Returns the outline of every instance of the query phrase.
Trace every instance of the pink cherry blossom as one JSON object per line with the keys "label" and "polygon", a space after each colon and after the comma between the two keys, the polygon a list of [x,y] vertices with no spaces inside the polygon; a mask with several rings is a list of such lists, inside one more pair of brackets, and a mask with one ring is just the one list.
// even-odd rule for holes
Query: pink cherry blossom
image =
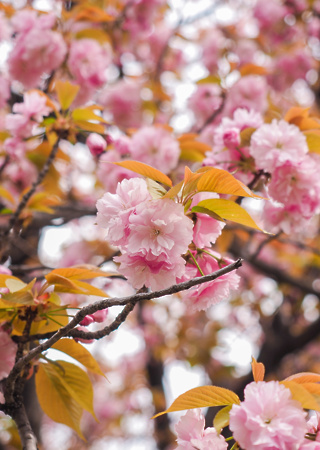
{"label": "pink cherry blossom", "polygon": [[304,218],[309,219],[320,210],[320,190],[319,165],[315,159],[307,155],[301,162],[286,161],[283,165],[277,167],[273,173],[272,178],[268,186],[268,192],[273,199],[283,204],[288,208],[295,206],[299,208],[300,212]]}
{"label": "pink cherry blossom", "polygon": [[129,219],[130,227],[130,233],[128,237],[127,248],[128,253],[135,253],[140,252],[151,253],[156,256],[163,254],[167,255],[171,258],[175,258],[187,252],[189,244],[191,243],[193,234],[193,222],[185,215],[183,206],[169,199],[160,199],[142,203],[136,207],[134,214],[130,215]]}
{"label": "pink cherry blossom", "polygon": [[[10,84],[8,79],[4,76],[0,74],[0,108],[4,108],[6,105],[6,103],[10,96]],[[1,25],[0,23],[0,27],[1,29]]]}
{"label": "pink cherry blossom", "polygon": [[31,30],[18,36],[15,46],[11,52],[8,60],[9,72],[12,78],[23,83],[25,87],[29,88],[38,86],[44,73],[48,74],[59,67],[63,61],[67,52],[66,45],[61,34],[50,30],[38,28],[32,28]]}
{"label": "pink cherry blossom", "polygon": [[[115,193],[119,182],[120,184],[124,179],[137,178],[135,174],[131,171],[120,166],[114,164],[110,164],[110,162],[119,162],[122,156],[120,152],[116,150],[109,150],[103,153],[99,161],[99,165],[97,171],[97,177],[103,186],[106,191],[111,193]],[[114,146],[118,148],[116,141]]]}
{"label": "pink cherry blossom", "polygon": [[264,228],[269,232],[276,233],[280,230],[289,235],[313,237],[317,232],[317,220],[313,221],[312,219],[306,219],[302,216],[299,205],[292,205],[288,207],[280,204],[275,204],[270,201],[265,204],[263,212],[263,216]]}
{"label": "pink cherry blossom", "polygon": [[126,243],[129,232],[129,218],[135,208],[141,203],[152,198],[147,188],[147,185],[144,179],[135,177],[128,180],[124,180],[117,186],[116,194],[106,193],[104,195],[97,203],[97,208],[98,212],[97,217],[97,222],[99,226],[107,230],[106,239],[113,245],[123,245]]}
{"label": "pink cherry blossom", "polygon": [[202,56],[203,62],[207,69],[212,73],[217,70],[218,66],[218,61],[221,53],[221,49],[224,48],[225,42],[225,38],[222,32],[218,29],[210,29],[202,43],[202,52],[203,52]]}
{"label": "pink cherry blossom", "polygon": [[267,2],[263,0],[258,0],[258,1],[254,9],[254,17],[259,21],[259,26],[262,30],[267,29],[274,26],[275,23],[281,20],[283,20],[287,12],[286,8],[281,1],[277,0],[271,0]]}
{"label": "pink cherry blossom", "polygon": [[230,414],[230,428],[236,441],[247,450],[270,450],[272,449],[291,450],[303,442],[307,427],[305,418],[306,414],[299,403],[292,399],[290,390],[276,381],[251,383],[245,388],[245,400],[239,405],[233,405]]}
{"label": "pink cherry blossom", "polygon": [[99,98],[99,102],[106,107],[106,118],[108,119],[108,113],[111,114],[116,125],[123,128],[136,128],[141,125],[142,117],[142,100],[140,96],[141,87],[139,83],[125,80],[122,80],[104,90]]}
{"label": "pink cherry blossom", "polygon": [[262,114],[268,107],[267,98],[267,84],[264,77],[253,75],[249,75],[240,78],[229,90],[226,102],[224,109],[224,113],[230,117],[236,109],[240,108],[251,109]]}
{"label": "pink cherry blossom", "polygon": [[214,84],[199,84],[196,90],[191,96],[188,103],[189,108],[192,110],[195,116],[197,126],[202,126],[205,122],[220,106],[222,102],[221,93],[221,89],[218,85]]}
{"label": "pink cherry blossom", "polygon": [[38,16],[37,12],[35,10],[23,9],[16,12],[12,18],[11,23],[13,28],[16,33],[25,34],[32,30],[33,28],[37,28],[43,30],[47,29],[51,29],[54,25],[56,21],[56,18],[54,14],[42,14]]}
{"label": "pink cherry blossom", "polygon": [[290,124],[283,120],[279,121],[275,119],[271,123],[262,125],[258,130],[254,132],[251,138],[250,153],[254,158],[256,163],[257,168],[265,170],[272,173],[276,167],[281,165],[287,161],[298,162],[302,160],[308,152],[308,148],[306,138],[296,126]]}
{"label": "pink cherry blossom", "polygon": [[[189,310],[192,311],[204,310],[230,297],[231,292],[238,289],[240,281],[240,277],[233,271],[224,275],[223,275],[215,280],[191,288],[182,294],[185,302],[187,305]],[[230,260],[225,258],[223,263],[219,264],[216,258],[219,259],[220,255],[210,250],[208,250],[214,257],[204,253],[197,257],[197,261],[204,275],[208,275],[233,262]],[[189,269],[189,277],[201,276],[201,273],[192,265],[188,265]]]}
{"label": "pink cherry blossom", "polygon": [[42,95],[36,91],[31,91],[24,94],[24,98],[23,102],[19,103],[15,103],[13,106],[13,112],[18,113],[29,119],[39,122],[43,121],[43,117],[48,115],[52,111],[51,107],[47,106],[47,100],[46,96]]}
{"label": "pink cherry blossom", "polygon": [[178,256],[174,258],[170,256],[170,259],[164,252],[157,256],[150,252],[124,253],[119,257],[115,257],[113,261],[120,263],[119,272],[125,276],[134,288],[138,289],[144,286],[150,287],[154,291],[162,289],[170,286],[176,284],[178,278],[182,278],[185,273],[185,261],[182,257]]}
{"label": "pink cherry blossom", "polygon": [[0,11],[0,42],[4,40],[5,40],[9,39],[11,31],[10,28],[9,22],[5,15],[3,11]]}
{"label": "pink cherry blossom", "polygon": [[132,158],[152,166],[167,174],[172,170],[176,168],[180,154],[180,148],[177,140],[173,137],[169,131],[160,126],[152,126],[148,127],[144,127],[134,134],[131,141],[131,150]]}
{"label": "pink cherry blossom", "polygon": [[100,135],[96,133],[92,133],[87,137],[86,142],[86,144],[89,148],[90,151],[93,156],[97,156],[102,154],[106,149],[107,147],[107,143],[105,139]]}
{"label": "pink cherry blossom", "polygon": [[0,380],[7,377],[14,365],[17,348],[17,346],[11,339],[7,333],[0,328]]}
{"label": "pink cherry blossom", "polygon": [[68,60],[68,66],[70,71],[76,82],[82,86],[94,89],[101,87],[106,82],[106,70],[110,62],[110,58],[106,50],[94,39],[81,39],[72,41],[70,48]]}
{"label": "pink cherry blossom", "polygon": [[224,438],[216,432],[215,428],[209,427],[204,430],[205,423],[205,419],[200,410],[196,409],[197,410],[189,410],[180,420],[175,426],[175,430],[177,434],[177,439],[178,447],[175,449],[184,450],[192,450],[196,449],[201,450],[206,450],[210,449],[219,450],[226,450],[228,446]]}

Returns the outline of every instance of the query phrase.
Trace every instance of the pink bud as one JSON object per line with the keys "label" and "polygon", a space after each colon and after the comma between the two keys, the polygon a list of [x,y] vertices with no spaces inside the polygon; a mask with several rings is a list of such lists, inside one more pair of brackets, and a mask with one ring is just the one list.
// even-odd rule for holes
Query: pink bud
{"label": "pink bud", "polygon": [[108,314],[108,309],[103,309],[105,310],[100,310],[92,314],[92,316],[95,322],[99,323],[104,322]]}
{"label": "pink bud", "polygon": [[88,326],[89,325],[95,321],[92,315],[87,315],[80,323],[80,325],[84,326]]}
{"label": "pink bud", "polygon": [[98,156],[103,153],[106,149],[107,147],[107,143],[105,139],[100,135],[96,133],[91,133],[88,137],[86,141],[86,145],[88,146],[90,151],[93,156]]}

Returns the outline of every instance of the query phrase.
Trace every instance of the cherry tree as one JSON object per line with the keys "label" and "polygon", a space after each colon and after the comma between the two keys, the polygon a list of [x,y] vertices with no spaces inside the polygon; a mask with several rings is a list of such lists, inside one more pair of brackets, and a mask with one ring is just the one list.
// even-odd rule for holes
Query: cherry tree
{"label": "cherry tree", "polygon": [[[320,449],[319,291],[320,135],[319,102],[320,4],[319,0],[221,0],[201,1],[129,0],[31,1],[0,1],[0,180],[0,412],[0,448],[17,449],[95,448],[222,449]],[[169,401],[166,385],[169,367],[180,362],[191,374],[195,367],[201,371],[203,382]],[[123,355],[115,343],[120,334],[126,335]],[[67,237],[62,247],[56,241],[60,232]],[[176,421],[170,412],[185,411]],[[249,346],[249,352],[237,347],[238,343]]]}

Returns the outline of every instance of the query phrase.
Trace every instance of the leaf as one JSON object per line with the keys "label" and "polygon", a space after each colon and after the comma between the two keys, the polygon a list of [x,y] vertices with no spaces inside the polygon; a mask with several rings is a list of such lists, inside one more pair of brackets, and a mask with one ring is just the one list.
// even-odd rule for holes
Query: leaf
{"label": "leaf", "polygon": [[298,373],[293,375],[289,377],[282,381],[293,381],[300,384],[307,383],[313,383],[320,382],[320,374],[317,374],[308,372],[304,372],[302,373]]}
{"label": "leaf", "polygon": [[265,367],[263,363],[258,363],[252,356],[252,362],[251,364],[253,377],[255,382],[263,381],[264,379],[265,371]]}
{"label": "leaf", "polygon": [[251,138],[252,134],[256,131],[256,128],[251,127],[247,127],[240,132],[240,147],[246,147],[250,145]]}
{"label": "leaf", "polygon": [[50,285],[54,285],[55,292],[65,292],[81,294],[86,295],[92,295],[104,297],[108,297],[108,295],[103,291],[85,282],[82,282],[78,280],[71,280],[60,275],[51,273],[45,276]]}
{"label": "leaf", "polygon": [[[9,280],[15,280],[22,283],[22,281],[18,278],[14,276],[10,275],[2,274],[0,274],[0,287],[8,287],[6,283],[8,279]],[[25,282],[24,285],[26,285]]]}
{"label": "leaf", "polygon": [[164,198],[174,198],[178,195],[182,188],[184,183],[183,180],[176,185],[171,188],[163,197]]}
{"label": "leaf", "polygon": [[113,16],[108,14],[102,9],[101,8],[90,5],[86,5],[86,7],[81,7],[77,9],[77,13],[75,17],[74,16],[75,21],[80,21],[82,20],[92,22],[105,22],[114,21],[114,17]]}
{"label": "leaf", "polygon": [[19,279],[7,279],[5,282],[6,287],[9,289],[10,293],[13,293],[22,289],[28,285]]}
{"label": "leaf", "polygon": [[2,186],[0,186],[0,197],[1,197],[8,201],[13,205],[15,204],[15,202],[14,198],[10,192]]}
{"label": "leaf", "polygon": [[21,290],[13,293],[3,293],[1,294],[1,298],[4,303],[6,303],[11,306],[24,306],[33,305],[34,303],[34,299],[33,295],[29,292],[26,292]]}
{"label": "leaf", "polygon": [[206,77],[197,81],[196,84],[206,84],[211,83],[216,84],[220,84],[221,80],[218,76],[214,75],[210,75]]}
{"label": "leaf", "polygon": [[227,194],[241,196],[245,197],[262,198],[262,197],[256,195],[245,185],[234,177],[228,172],[224,170],[215,168],[211,168],[207,170],[199,180],[197,187],[198,191],[205,191],[214,192],[222,194]]}
{"label": "leaf", "polygon": [[308,147],[310,152],[320,153],[320,130],[314,130],[310,131],[305,131],[304,134],[306,137]]}
{"label": "leaf", "polygon": [[105,129],[104,125],[96,123],[88,122],[89,121],[76,120],[78,121],[74,121],[74,123],[79,129],[87,131],[94,132],[98,134],[104,134],[105,130]]}
{"label": "leaf", "polygon": [[80,88],[80,86],[78,85],[73,84],[68,81],[63,81],[59,80],[55,82],[55,90],[57,94],[59,102],[61,106],[62,110],[67,110],[73,102],[77,95]]}
{"label": "leaf", "polygon": [[97,28],[86,28],[77,32],[76,37],[76,39],[81,39],[85,38],[94,39],[100,43],[101,44],[108,42],[110,43],[110,37],[106,32],[101,29]]}
{"label": "leaf", "polygon": [[99,121],[97,122],[107,123],[103,118],[95,113],[93,112],[91,108],[77,108],[72,111],[72,118],[76,121]]}
{"label": "leaf", "polygon": [[220,434],[222,429],[228,425],[229,425],[229,414],[232,407],[232,405],[229,405],[219,410],[217,414],[216,414],[214,418],[213,425],[217,432],[217,434]]}
{"label": "leaf", "polygon": [[236,203],[232,201],[223,199],[209,199],[198,202],[198,205],[192,208],[192,212],[202,212],[204,211],[197,208],[205,208],[213,212],[223,219],[232,221],[239,224],[263,231],[254,221],[246,210]]}
{"label": "leaf", "polygon": [[92,372],[106,377],[100,368],[99,365],[95,359],[88,350],[79,343],[78,343],[72,339],[66,339],[62,339],[56,342],[52,347],[53,349],[58,350],[67,354],[79,362]]}
{"label": "leaf", "polygon": [[244,64],[239,70],[241,76],[254,75],[266,75],[268,74],[268,70],[264,67],[256,65],[252,63],[246,63],[248,64]]}
{"label": "leaf", "polygon": [[134,172],[152,179],[155,181],[162,183],[172,188],[172,182],[165,174],[158,170],[146,164],[137,161],[131,160],[126,160],[121,162],[116,162],[112,163],[125,168]]}
{"label": "leaf", "polygon": [[115,274],[104,271],[93,265],[87,264],[80,265],[66,268],[53,269],[50,273],[45,276],[48,281],[48,276],[52,274],[53,275],[59,275],[72,280],[79,280],[90,279],[98,277],[106,277],[110,275],[115,275]]}
{"label": "leaf", "polygon": [[320,411],[320,405],[312,395],[308,391],[308,390],[303,387],[303,384],[299,384],[293,381],[281,381],[280,384],[283,384],[286,388],[290,389],[291,393],[293,399],[299,401],[302,407],[302,408],[307,409],[315,410],[316,411]]}
{"label": "leaf", "polygon": [[[35,379],[37,396],[42,409],[50,418],[56,422],[64,424],[75,430],[82,439],[84,439],[83,435],[80,429],[80,421],[84,409],[74,397],[75,393],[74,389],[68,389],[68,382],[73,379],[77,392],[80,385],[82,390],[81,396],[87,390],[87,386],[83,381],[78,371],[71,371],[68,376],[68,381],[65,377],[66,374],[67,364],[77,367],[64,361],[57,361],[58,366],[55,364],[39,364],[39,368],[36,374]],[[81,369],[76,368],[80,370],[84,373]],[[91,384],[89,379],[89,385]]]}
{"label": "leaf", "polygon": [[169,412],[179,411],[189,409],[205,407],[216,406],[220,406],[236,404],[240,404],[240,400],[238,396],[233,392],[227,389],[219,387],[213,386],[201,386],[203,387],[194,388],[186,392],[178,397],[167,410],[157,414],[152,418],[155,418]]}

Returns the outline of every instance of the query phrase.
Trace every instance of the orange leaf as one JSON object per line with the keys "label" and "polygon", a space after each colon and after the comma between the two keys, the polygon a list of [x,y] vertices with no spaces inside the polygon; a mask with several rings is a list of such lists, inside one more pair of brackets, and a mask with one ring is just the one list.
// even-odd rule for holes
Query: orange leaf
{"label": "orange leaf", "polygon": [[299,384],[308,383],[313,383],[320,382],[320,375],[318,374],[313,373],[309,372],[301,372],[303,373],[298,373],[293,375],[289,377],[282,381],[294,381],[294,382]]}
{"label": "orange leaf", "polygon": [[263,381],[264,380],[265,370],[263,363],[258,363],[252,356],[252,364],[251,362],[253,377],[255,382]]}
{"label": "orange leaf", "polygon": [[293,381],[281,381],[280,384],[283,384],[286,388],[290,389],[291,393],[293,399],[299,401],[302,407],[302,408],[307,409],[315,410],[316,411],[320,411],[320,405],[317,401],[315,397],[305,388],[303,384],[299,384]]}
{"label": "orange leaf", "polygon": [[146,164],[137,161],[131,160],[124,160],[126,161],[112,163],[120,166],[139,174],[152,179],[155,181],[162,183],[172,188],[172,182],[165,174],[158,170]]}
{"label": "orange leaf", "polygon": [[228,172],[224,170],[215,168],[210,168],[210,170],[207,170],[200,179],[198,183],[197,188],[199,192],[204,191],[214,192],[222,194],[227,194],[241,196],[245,197],[262,198],[262,197],[256,195],[245,185]]}
{"label": "orange leaf", "polygon": [[63,81],[59,80],[55,82],[55,90],[57,94],[58,98],[60,104],[62,109],[64,110],[68,109],[74,100],[80,88],[80,86],[73,84],[68,81]]}
{"label": "orange leaf", "polygon": [[244,65],[239,69],[241,76],[252,75],[266,75],[268,72],[266,68],[261,66],[260,66],[250,63]]}

